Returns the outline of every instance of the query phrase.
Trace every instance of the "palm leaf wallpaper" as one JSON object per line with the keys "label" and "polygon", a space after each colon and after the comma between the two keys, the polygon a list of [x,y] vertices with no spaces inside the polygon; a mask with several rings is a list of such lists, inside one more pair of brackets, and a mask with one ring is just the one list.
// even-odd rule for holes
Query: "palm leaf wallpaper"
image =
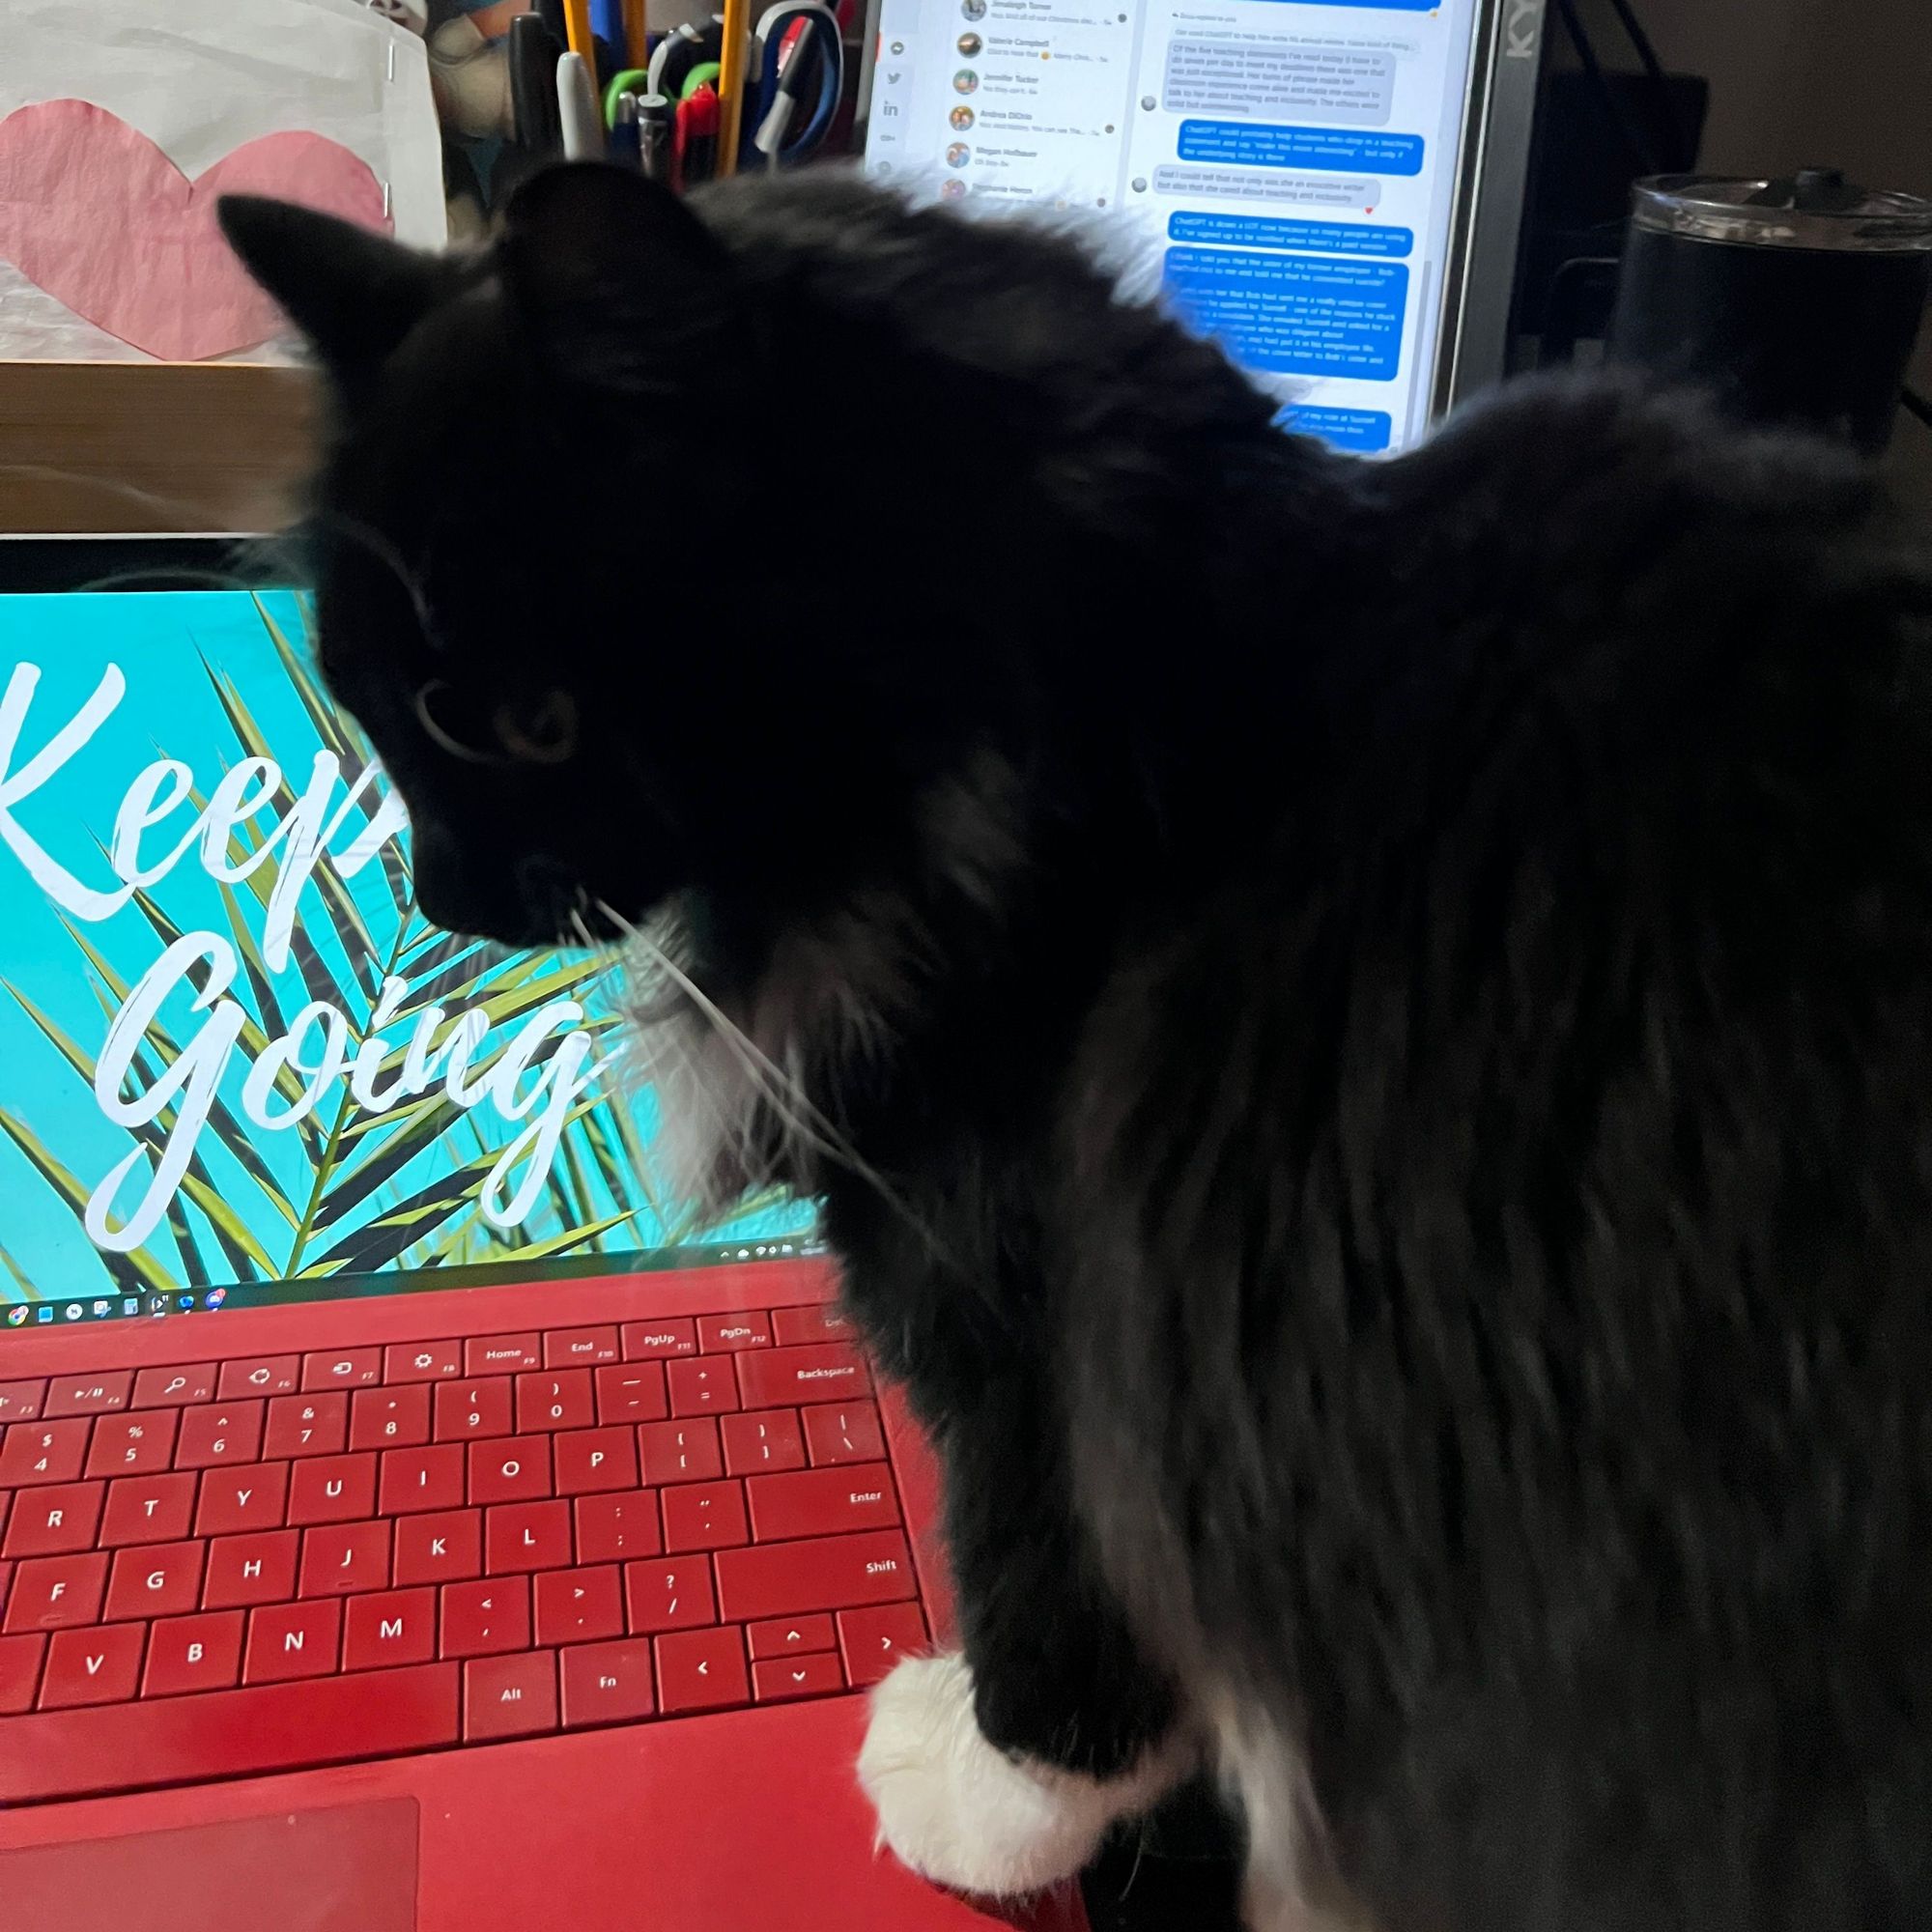
{"label": "palm leaf wallpaper", "polygon": [[309,663],[304,613],[296,596],[217,592],[0,598],[0,1302],[350,1276],[805,1236],[810,1207],[774,1195],[743,1202],[725,1223],[707,1225],[656,1185],[654,1095],[618,1092],[610,1066],[616,1024],[611,961],[595,955],[515,952],[438,932],[414,908],[401,811],[363,747],[326,700]]}

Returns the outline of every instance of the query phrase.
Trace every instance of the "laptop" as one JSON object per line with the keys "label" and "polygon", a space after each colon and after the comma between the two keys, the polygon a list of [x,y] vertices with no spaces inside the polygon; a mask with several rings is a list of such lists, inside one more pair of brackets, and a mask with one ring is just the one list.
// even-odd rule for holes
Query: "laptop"
{"label": "laptop", "polygon": [[[621,1090],[607,961],[510,952],[436,933],[412,905],[406,828],[381,776],[320,690],[295,595],[156,591],[0,597],[0,1917],[36,1932],[241,1932],[286,1924],[341,1932],[786,1928],[943,1932],[993,1922],[878,1856],[853,1771],[869,1684],[947,1630],[932,1465],[904,1410],[853,1346],[809,1205],[772,1194],[707,1224],[660,1184],[654,1096]],[[1041,1922],[1081,1923],[1071,1900],[1044,1908]]]}

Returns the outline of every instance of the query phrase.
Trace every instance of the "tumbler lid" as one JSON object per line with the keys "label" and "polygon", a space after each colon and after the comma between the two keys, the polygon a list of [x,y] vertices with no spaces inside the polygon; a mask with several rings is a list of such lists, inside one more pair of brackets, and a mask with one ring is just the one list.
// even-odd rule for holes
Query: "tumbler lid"
{"label": "tumbler lid", "polygon": [[1656,176],[1636,183],[1634,192],[1634,221],[1642,230],[1690,239],[1773,247],[1866,252],[1932,252],[1932,201],[1899,192],[1866,190],[1834,169],[1809,168],[1784,178],[1751,180],[1690,174]]}

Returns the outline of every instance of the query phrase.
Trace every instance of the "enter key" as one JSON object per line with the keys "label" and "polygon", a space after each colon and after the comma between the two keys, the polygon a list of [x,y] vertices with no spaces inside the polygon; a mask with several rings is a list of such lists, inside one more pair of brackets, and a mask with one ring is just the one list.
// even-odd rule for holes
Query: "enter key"
{"label": "enter key", "polygon": [[876,1462],[753,1477],[746,1484],[753,1541],[765,1543],[896,1526],[901,1519],[887,1463]]}

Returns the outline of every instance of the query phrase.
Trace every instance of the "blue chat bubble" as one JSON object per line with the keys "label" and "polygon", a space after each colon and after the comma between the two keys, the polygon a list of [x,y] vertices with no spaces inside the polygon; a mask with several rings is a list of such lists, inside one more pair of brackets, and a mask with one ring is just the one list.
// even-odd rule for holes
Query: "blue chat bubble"
{"label": "blue chat bubble", "polygon": [[1413,251],[1414,233],[1406,227],[1313,221],[1214,212],[1178,211],[1169,215],[1168,236],[1173,242],[1214,243],[1290,251],[1363,256],[1406,257]]}
{"label": "blue chat bubble", "polygon": [[1368,168],[1380,173],[1414,177],[1421,173],[1425,145],[1421,136],[1357,128],[1313,128],[1190,119],[1180,123],[1177,156],[1182,161],[1345,171]]}
{"label": "blue chat bubble", "polygon": [[1338,450],[1360,453],[1377,453],[1389,449],[1394,426],[1389,412],[1292,403],[1278,412],[1275,421],[1283,429],[1319,439]]}
{"label": "blue chat bubble", "polygon": [[1198,332],[1218,339],[1239,364],[1260,372],[1348,376],[1368,380],[1392,380],[1397,372],[1409,271],[1401,264],[1292,258],[1200,247],[1172,247],[1164,257],[1164,281],[1179,318]]}

